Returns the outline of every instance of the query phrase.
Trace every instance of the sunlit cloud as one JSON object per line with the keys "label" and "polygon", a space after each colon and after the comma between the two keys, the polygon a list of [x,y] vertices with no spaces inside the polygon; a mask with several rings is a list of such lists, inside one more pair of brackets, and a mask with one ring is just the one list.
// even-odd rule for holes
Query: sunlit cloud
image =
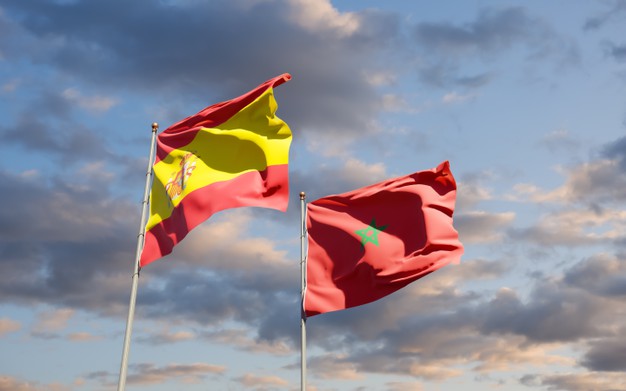
{"label": "sunlit cloud", "polygon": [[203,363],[181,364],[172,363],[161,367],[151,364],[134,364],[131,366],[132,372],[128,377],[128,383],[137,385],[144,384],[160,384],[174,379],[178,379],[186,383],[195,383],[200,381],[208,375],[221,375],[226,371],[226,367],[218,365],[214,365]]}
{"label": "sunlit cloud", "polygon": [[327,354],[327,355],[312,357],[307,361],[308,365],[313,373],[323,379],[331,379],[354,380],[364,378],[363,374],[360,374],[356,365],[346,360],[346,357],[336,354]]}
{"label": "sunlit cloud", "polygon": [[311,2],[304,0],[287,0],[291,7],[291,15],[294,21],[307,30],[314,32],[322,32],[327,33],[331,31],[342,36],[348,36],[356,32],[360,26],[360,20],[356,14],[349,12],[343,13],[334,8],[330,1],[326,0]]}
{"label": "sunlit cloud", "polygon": [[12,333],[21,329],[22,326],[21,323],[9,318],[0,318],[0,337],[2,337],[6,335],[7,334]]}
{"label": "sunlit cloud", "polygon": [[278,376],[267,375],[261,376],[249,373],[247,373],[242,376],[235,379],[238,382],[247,387],[252,388],[256,388],[260,386],[286,386],[289,384],[288,381]]}
{"label": "sunlit cloud", "polygon": [[87,332],[73,332],[75,333],[70,333],[67,338],[71,341],[78,342],[86,342],[97,341],[103,339],[103,337],[98,335],[95,335],[91,333]]}
{"label": "sunlit cloud", "polygon": [[66,328],[68,323],[75,313],[75,309],[67,308],[42,312],[38,316],[37,320],[32,329],[33,333],[46,333],[62,331]]}

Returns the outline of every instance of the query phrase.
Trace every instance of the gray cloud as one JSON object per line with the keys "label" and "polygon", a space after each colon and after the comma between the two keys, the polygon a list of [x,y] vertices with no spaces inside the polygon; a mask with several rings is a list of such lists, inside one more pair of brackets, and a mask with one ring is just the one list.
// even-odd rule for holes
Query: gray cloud
{"label": "gray cloud", "polygon": [[[448,275],[432,275],[433,280],[415,282],[415,297],[408,292],[400,292],[377,302],[353,309],[319,316],[309,320],[315,344],[337,355],[318,357],[336,363],[336,367],[322,365],[316,370],[334,373],[329,368],[344,369],[334,376],[348,375],[354,367],[357,372],[393,373],[431,380],[455,377],[455,366],[473,362],[478,372],[485,373],[524,364],[543,365],[547,362],[558,362],[564,358],[548,353],[549,347],[563,342],[582,347],[586,341],[596,341],[582,363],[594,370],[614,370],[601,367],[612,357],[619,358],[623,352],[619,345],[613,350],[608,349],[615,331],[626,327],[624,320],[614,317],[614,309],[619,307],[619,297],[610,302],[578,284],[572,285],[571,275],[584,273],[590,260],[583,260],[565,271],[563,279],[537,280],[528,299],[523,299],[512,289],[503,289],[492,298],[491,293],[430,296],[419,291],[419,285],[434,283],[438,277],[447,280]],[[473,276],[485,276],[478,271],[492,269],[496,264],[489,262],[479,262],[461,274],[471,281]],[[546,385],[555,379],[528,376],[524,382]],[[594,384],[609,384],[610,375],[595,374]],[[504,269],[503,263],[493,271],[500,277]],[[412,305],[411,311],[406,311],[407,305]]]}
{"label": "gray cloud", "polygon": [[503,233],[512,223],[515,218],[514,213],[491,213],[478,211],[476,212],[456,215],[454,218],[454,224],[458,231],[460,239],[465,243],[488,243],[497,242],[503,238]]}
{"label": "gray cloud", "polygon": [[582,261],[567,271],[564,277],[564,281],[568,284],[585,290],[596,295],[611,298],[617,298],[626,296],[626,266],[622,260],[605,255],[598,255]]}
{"label": "gray cloud", "polygon": [[[112,299],[111,307],[118,301],[127,301],[114,287],[107,288],[107,276],[115,276],[123,265],[129,267],[134,233],[129,226],[136,221],[129,221],[129,217],[137,215],[130,206],[121,200],[108,197],[106,189],[86,188],[76,184],[72,185],[57,179],[47,184],[43,181],[15,176],[2,172],[2,189],[12,207],[3,209],[1,215],[0,240],[0,289],[3,300],[32,303],[37,303],[45,298],[50,304],[75,306],[96,311],[106,311],[109,306],[106,302]],[[97,292],[94,286],[101,286],[102,290]]]}
{"label": "gray cloud", "polygon": [[617,337],[612,339],[607,339],[597,342],[592,343],[591,348],[585,355],[582,364],[589,369],[595,371],[609,371],[622,372],[626,371],[626,342],[621,338]]}
{"label": "gray cloud", "polygon": [[532,301],[524,305],[513,291],[502,291],[491,301],[485,314],[482,330],[487,333],[513,333],[522,335],[535,342],[566,341],[575,341],[582,338],[595,336],[599,334],[602,327],[594,321],[601,313],[597,301],[587,295],[565,289],[557,285],[542,282],[532,293]]}
{"label": "gray cloud", "polygon": [[30,115],[23,115],[18,123],[10,127],[0,128],[0,140],[18,145],[31,152],[44,152],[60,158],[62,163],[67,164],[102,158],[108,158],[113,156],[104,147],[105,143],[99,135],[82,125],[71,121],[54,124],[52,120],[45,123]]}
{"label": "gray cloud", "polygon": [[610,7],[608,10],[595,16],[589,17],[585,22],[583,28],[585,30],[596,30],[602,28],[606,24],[620,19],[620,14],[626,12],[626,1],[622,0],[615,0],[610,2],[606,2],[607,8]]}
{"label": "gray cloud", "polygon": [[618,161],[621,169],[626,173],[626,137],[622,137],[612,142],[608,143],[603,147],[602,151],[602,155],[610,159],[614,159]]}
{"label": "gray cloud", "polygon": [[442,87],[449,85],[458,85],[468,87],[475,87],[487,84],[496,72],[492,69],[488,69],[476,75],[458,75],[461,62],[473,61],[487,67],[493,58],[501,55],[516,46],[526,47],[526,59],[534,61],[538,59],[551,58],[556,59],[559,64],[565,65],[578,63],[578,53],[575,45],[554,33],[544,21],[529,14],[524,7],[499,8],[483,8],[474,20],[461,25],[456,25],[446,22],[421,22],[413,28],[412,37],[424,51],[424,63],[420,67],[420,79],[426,84]]}
{"label": "gray cloud", "polygon": [[200,99],[208,103],[233,97],[269,78],[284,72],[291,72],[294,80],[278,91],[282,114],[298,129],[312,128],[321,133],[343,132],[360,133],[369,128],[370,120],[380,109],[380,97],[365,80],[366,59],[387,52],[396,40],[399,20],[396,16],[375,11],[365,11],[355,15],[359,27],[348,34],[315,34],[294,22],[290,12],[303,12],[287,1],[257,3],[251,6],[228,1],[170,4],[139,1],[132,4],[117,0],[109,1],[58,3],[39,1],[7,5],[9,15],[17,20],[42,47],[38,59],[29,59],[40,65],[53,66],[68,75],[113,91],[141,89],[170,100],[196,102]]}
{"label": "gray cloud", "polygon": [[469,53],[489,52],[509,47],[515,43],[527,39],[528,33],[537,27],[537,21],[531,18],[522,7],[499,10],[484,9],[478,16],[476,20],[461,27],[442,23],[421,23],[415,27],[414,36],[417,41],[429,48],[457,56]]}
{"label": "gray cloud", "polygon": [[626,62],[626,44],[619,44],[607,43],[605,46],[607,55],[612,58],[616,61],[621,62]]}
{"label": "gray cloud", "polygon": [[623,374],[617,374],[611,375],[597,372],[577,373],[538,375],[525,375],[520,378],[520,383],[528,386],[539,387],[545,387],[550,391],[585,391],[592,390],[615,391],[622,391],[626,390],[626,382],[624,382]]}

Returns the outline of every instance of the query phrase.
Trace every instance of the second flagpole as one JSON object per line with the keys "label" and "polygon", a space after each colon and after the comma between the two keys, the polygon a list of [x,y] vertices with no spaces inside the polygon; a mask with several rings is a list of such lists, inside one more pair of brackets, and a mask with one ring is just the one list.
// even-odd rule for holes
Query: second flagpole
{"label": "second flagpole", "polygon": [[304,307],[304,302],[306,286],[306,252],[305,248],[306,240],[306,222],[305,218],[306,204],[306,197],[305,192],[300,192],[301,210],[301,233],[300,237],[301,241],[301,259],[300,263],[301,269],[301,391],[306,391],[306,313]]}

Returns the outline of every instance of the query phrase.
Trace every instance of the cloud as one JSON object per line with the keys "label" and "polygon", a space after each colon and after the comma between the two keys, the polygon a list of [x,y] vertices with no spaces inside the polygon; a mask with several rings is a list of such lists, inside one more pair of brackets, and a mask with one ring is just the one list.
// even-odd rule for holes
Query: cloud
{"label": "cloud", "polygon": [[[114,156],[103,146],[107,145],[98,134],[85,126],[68,120],[61,120],[56,124],[54,120],[50,120],[46,123],[42,122],[38,116],[34,116],[30,113],[23,113],[16,124],[0,127],[0,139],[6,143],[10,143],[21,147],[30,154],[34,152],[44,152],[60,158],[62,163],[69,165],[96,158],[110,158]],[[44,107],[52,107],[48,104],[43,104]]]}
{"label": "cloud", "polygon": [[[121,269],[130,272],[133,244],[137,227],[131,227],[129,216],[138,214],[137,207],[130,206],[127,202],[109,197],[105,187],[88,188],[78,183],[69,183],[55,177],[45,180],[0,172],[1,187],[13,208],[4,208],[0,214],[2,241],[0,264],[0,292],[5,299],[25,303],[38,303],[43,296],[51,306],[92,309],[98,311],[107,311],[122,303],[127,302],[127,285],[122,291],[118,277]],[[50,319],[42,318],[41,328],[35,330],[43,332],[54,318],[51,314]],[[37,237],[37,243],[33,243],[32,237]]]}
{"label": "cloud", "polygon": [[388,391],[423,391],[424,389],[421,383],[415,382],[390,382],[385,385],[388,387]]}
{"label": "cloud", "polygon": [[597,254],[578,263],[567,271],[564,276],[564,281],[571,286],[579,288],[596,295],[608,298],[618,298],[626,296],[626,266],[622,259],[608,254]]}
{"label": "cloud", "polygon": [[454,224],[459,232],[459,237],[463,243],[492,243],[501,240],[504,236],[503,232],[505,228],[511,224],[515,218],[515,212],[491,213],[484,211],[474,211],[454,216]]}
{"label": "cloud", "polygon": [[606,144],[602,149],[601,155],[609,159],[617,161],[621,169],[626,172],[626,137],[623,137]]}
{"label": "cloud", "polygon": [[582,144],[576,139],[566,130],[560,129],[547,134],[540,140],[539,145],[540,145],[546,148],[551,152],[562,151],[570,152],[575,151],[579,149]]}
{"label": "cloud", "polygon": [[509,289],[501,289],[495,298],[491,301],[482,321],[481,329],[486,333],[513,333],[524,336],[533,341],[544,342],[560,342],[577,340],[584,337],[598,336],[603,326],[598,324],[594,320],[604,311],[598,306],[599,301],[589,296],[579,292],[566,289],[557,284],[549,283],[542,283],[535,287],[532,293],[533,300],[525,305],[520,299],[515,292]]}
{"label": "cloud", "polygon": [[21,325],[20,323],[9,318],[0,318],[0,337],[2,337],[7,334],[17,331],[21,329]]}
{"label": "cloud", "polygon": [[360,28],[361,21],[358,14],[350,12],[348,13],[341,13],[327,0],[311,3],[304,0],[291,0],[287,3],[291,5],[290,10],[292,20],[296,21],[298,25],[309,31],[324,34],[338,34],[344,36],[349,36],[357,33]]}
{"label": "cloud", "polygon": [[[619,343],[612,351],[608,349],[617,334],[626,327],[624,320],[614,316],[622,297],[598,290],[595,282],[601,283],[605,275],[616,274],[616,282],[621,274],[614,258],[599,259],[584,259],[565,269],[561,277],[536,280],[528,295],[523,296],[511,288],[501,288],[494,296],[490,290],[467,292],[468,288],[488,284],[489,279],[501,280],[507,272],[507,262],[469,261],[454,267],[447,267],[409,286],[403,290],[371,304],[310,319],[309,334],[317,347],[333,353],[321,354],[315,360],[332,362],[338,368],[359,373],[381,373],[413,376],[424,380],[443,380],[459,376],[467,365],[472,365],[472,370],[483,375],[513,371],[532,372],[532,368],[540,369],[549,364],[575,368],[577,360],[562,350],[567,347],[580,351],[590,342],[592,347],[582,361],[597,371],[600,366],[623,353]],[[609,373],[605,376],[596,372],[596,384],[604,384],[613,376]],[[588,282],[583,278],[598,261],[598,275],[591,274]]]}
{"label": "cloud", "polygon": [[431,49],[456,55],[460,55],[475,52],[486,52],[505,49],[517,42],[526,40],[529,33],[538,26],[538,21],[530,17],[522,7],[496,10],[486,9],[480,12],[475,21],[468,23],[463,26],[456,26],[446,23],[422,23],[415,26],[414,36],[417,41]]}
{"label": "cloud", "polygon": [[595,372],[589,372],[585,373],[575,373],[542,375],[528,375],[524,376],[520,379],[520,383],[532,386],[541,386],[546,387],[550,391],[556,391],[560,390],[567,391],[583,391],[594,390],[617,391],[622,391],[626,390],[626,382],[623,377],[623,374],[606,374]]}
{"label": "cloud", "polygon": [[283,387],[289,384],[286,380],[278,376],[268,375],[260,376],[249,373],[247,373],[242,376],[235,379],[239,383],[249,388],[257,390],[260,387],[264,389],[267,386],[276,386]]}
{"label": "cloud", "polygon": [[626,371],[626,343],[622,338],[619,337],[615,338],[608,338],[604,340],[592,342],[591,347],[584,357],[582,364],[587,368],[593,371],[605,371],[622,372]]}
{"label": "cloud", "polygon": [[78,342],[88,342],[95,341],[103,339],[103,337],[102,336],[94,335],[88,332],[73,332],[75,333],[70,333],[67,338],[71,341]]}
{"label": "cloud", "polygon": [[[560,192],[568,200],[576,202],[605,202],[609,200],[613,200],[617,201],[626,199],[626,191],[624,185],[626,185],[626,177],[620,167],[619,161],[603,159],[587,163],[584,163],[572,169],[567,172],[568,177],[566,183]],[[558,190],[552,193],[556,195],[560,193]]]}
{"label": "cloud", "polygon": [[444,95],[442,98],[442,102],[445,104],[449,104],[460,103],[474,98],[474,95],[469,94],[467,95],[461,95],[454,91]]}
{"label": "cloud", "polygon": [[42,391],[43,389],[38,385],[34,383],[26,382],[10,376],[0,375],[0,391]]}
{"label": "cloud", "polygon": [[3,92],[7,93],[11,93],[15,91],[19,85],[21,80],[17,79],[13,79],[4,83],[1,88]]}
{"label": "cloud", "polygon": [[490,70],[483,71],[473,76],[461,75],[459,69],[461,63],[467,63],[468,58],[482,66],[488,66],[492,59],[506,51],[520,46],[526,48],[526,62],[550,57],[557,58],[562,64],[572,64],[578,61],[577,47],[554,33],[546,22],[529,14],[524,7],[509,7],[507,8],[483,8],[473,21],[457,25],[447,22],[422,22],[415,25],[412,31],[412,37],[425,54],[420,69],[420,79],[428,85],[442,87],[452,85],[481,86],[487,83],[494,73]]}
{"label": "cloud", "polygon": [[72,308],[63,308],[52,311],[48,311],[40,313],[36,322],[33,328],[33,333],[48,333],[61,331],[66,328],[69,320],[74,316],[75,312]]}
{"label": "cloud", "polygon": [[226,329],[220,330],[205,331],[200,336],[211,341],[232,346],[245,351],[256,353],[262,352],[271,354],[277,356],[283,356],[293,354],[295,350],[295,346],[286,343],[286,338],[269,340],[257,338],[250,338],[250,330],[242,329]]}
{"label": "cloud", "polygon": [[[364,161],[356,158],[348,158],[346,159],[329,159],[317,166],[311,171],[306,172],[295,170],[290,175],[290,187],[298,191],[305,191],[307,200],[312,201],[319,198],[334,194],[339,194],[377,183],[383,180],[388,179],[390,175],[387,171],[386,165],[380,162],[370,163]],[[290,208],[287,214],[296,212],[298,208]],[[293,216],[286,216],[292,221]]]}
{"label": "cloud", "polygon": [[623,238],[623,228],[626,223],[626,211],[618,211],[607,209],[596,210],[587,208],[583,209],[573,208],[572,209],[560,210],[552,212],[540,217],[533,227],[521,229],[510,229],[510,236],[519,239],[531,241],[542,246],[556,246],[560,245],[571,246],[582,246],[592,244],[609,243]]}
{"label": "cloud", "polygon": [[128,377],[128,383],[138,385],[155,384],[159,384],[176,379],[186,383],[196,383],[210,375],[223,375],[226,371],[226,367],[204,363],[180,364],[174,363],[160,367],[153,364],[144,363],[146,364],[134,364],[130,366],[132,372]]}
{"label": "cloud", "polygon": [[117,103],[115,99],[107,97],[99,96],[91,96],[89,97],[83,96],[81,92],[74,88],[67,88],[62,92],[62,96],[70,102],[75,104],[90,111],[98,113],[107,111]]}
{"label": "cloud", "polygon": [[487,173],[477,173],[479,174],[465,175],[461,178],[457,180],[457,199],[455,211],[458,214],[464,213],[470,209],[475,208],[480,202],[487,202],[493,199],[492,189],[486,187],[483,183],[493,176],[493,174]]}
{"label": "cloud", "polygon": [[316,377],[323,379],[331,379],[354,380],[365,378],[363,374],[359,372],[355,364],[348,361],[345,355],[342,356],[337,354],[324,354],[326,355],[315,356],[306,362],[310,371],[314,373]]}
{"label": "cloud", "polygon": [[4,375],[0,375],[0,391],[71,391],[73,388],[70,386],[64,385],[57,382],[53,383],[43,384],[39,382],[35,382],[27,381],[14,377]]}
{"label": "cloud", "polygon": [[608,42],[604,45],[605,47],[605,52],[608,57],[610,57],[616,61],[621,62],[626,62],[626,44],[620,45]]}
{"label": "cloud", "polygon": [[[63,4],[40,1],[7,5],[8,14],[40,48],[37,65],[44,64],[90,87],[98,87],[104,97],[113,92],[105,86],[124,86],[129,92],[146,91],[156,97],[185,104],[200,100],[209,103],[229,99],[278,74],[289,71],[294,77],[290,83],[277,91],[281,116],[304,134],[311,132],[323,134],[335,133],[354,135],[373,131],[372,120],[381,109],[380,100],[374,86],[367,81],[367,63],[385,53],[392,53],[399,30],[398,16],[371,10],[353,13],[341,13],[327,1],[312,3],[298,0],[262,1],[248,3],[224,1],[206,3],[200,2],[158,3],[138,0],[130,6],[125,2],[117,0],[90,4],[75,2]],[[100,99],[88,100],[81,101],[91,107],[104,108],[114,102]],[[106,85],[94,86],[94,80],[107,80]],[[122,5],[125,11],[122,15],[117,11]],[[206,38],[216,36],[224,37],[218,40]],[[167,122],[180,119],[172,117]],[[192,53],[193,61],[187,60]]]}
{"label": "cloud", "polygon": [[609,6],[612,2],[612,6],[607,10],[595,16],[588,17],[583,26],[584,30],[596,30],[602,28],[605,24],[616,21],[621,20],[620,15],[626,12],[626,3],[621,0],[614,1],[605,3]]}

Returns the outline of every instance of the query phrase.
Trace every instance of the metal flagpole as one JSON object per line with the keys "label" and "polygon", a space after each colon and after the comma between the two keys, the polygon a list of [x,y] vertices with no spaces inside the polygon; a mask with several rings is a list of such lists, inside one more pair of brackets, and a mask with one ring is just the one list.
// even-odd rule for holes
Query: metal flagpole
{"label": "metal flagpole", "polygon": [[132,277],[132,285],[130,299],[129,309],[126,327],[119,380],[118,385],[118,391],[124,391],[125,388],[130,340],[132,329],[136,299],[139,275],[140,270],[139,263],[141,253],[144,244],[146,217],[148,208],[149,196],[153,172],[153,164],[155,157],[156,134],[158,129],[158,123],[152,123],[152,133],[150,151],[146,176],[144,194],[142,204],[141,220],[139,232],[137,240],[136,252],[134,266],[134,271]]}
{"label": "metal flagpole", "polygon": [[305,201],[306,197],[305,192],[300,192],[301,208],[301,263],[300,261],[301,269],[301,391],[306,391],[306,314],[304,308],[304,301],[306,286],[306,262],[305,239],[306,232],[305,209],[306,202]]}

